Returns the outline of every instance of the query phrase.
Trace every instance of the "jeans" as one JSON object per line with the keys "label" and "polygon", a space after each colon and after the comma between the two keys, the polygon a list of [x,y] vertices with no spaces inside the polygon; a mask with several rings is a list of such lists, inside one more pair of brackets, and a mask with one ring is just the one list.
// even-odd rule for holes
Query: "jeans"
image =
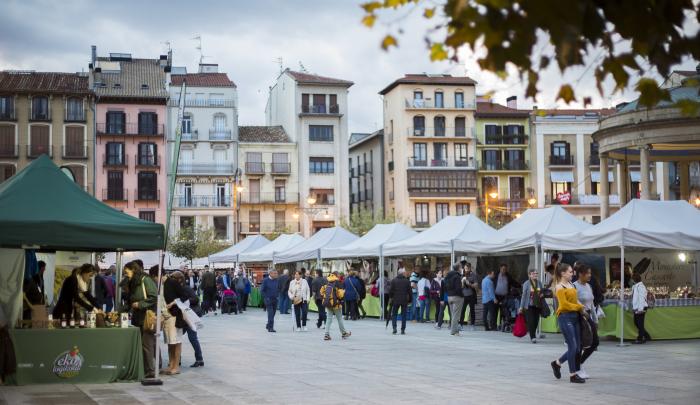
{"label": "jeans", "polygon": [[202,353],[200,342],[199,343],[197,332],[185,325],[184,332],[186,333],[194,351],[195,359],[198,362],[203,362],[203,358]]}
{"label": "jeans", "polygon": [[318,327],[320,328],[321,325],[326,322],[326,309],[323,305],[323,300],[319,298],[316,298],[315,301],[318,312],[317,328]]}
{"label": "jeans", "polygon": [[203,292],[204,297],[203,302],[202,309],[205,313],[209,311],[216,311],[217,292],[216,287],[206,287]]}
{"label": "jeans", "polygon": [[112,312],[112,310],[114,307],[114,297],[108,297],[106,298],[105,307],[105,312],[107,313]]}
{"label": "jeans", "polygon": [[638,330],[638,335],[637,340],[640,341],[647,340],[651,340],[651,336],[648,333],[645,328],[645,318],[646,312],[642,312],[640,313],[634,313],[634,323]]}
{"label": "jeans", "polygon": [[290,304],[291,303],[287,293],[285,292],[279,294],[278,303],[279,301],[279,310],[281,314],[289,314]]}
{"label": "jeans", "polygon": [[597,348],[599,345],[599,339],[597,331],[597,325],[595,322],[591,321],[593,340],[592,344],[590,347],[583,349],[580,358],[580,363],[578,368],[580,369],[580,364],[583,364]]}
{"label": "jeans", "polygon": [[327,312],[329,316],[326,323],[325,332],[326,335],[329,335],[332,323],[334,318],[337,320],[341,334],[345,334],[346,332],[343,321],[342,316],[342,312],[340,308],[327,308]]}
{"label": "jeans", "polygon": [[418,320],[421,321],[429,321],[430,319],[430,301],[429,297],[425,296],[423,300],[419,300],[419,309]]}
{"label": "jeans", "polygon": [[265,298],[264,300],[268,318],[266,328],[268,331],[274,329],[274,319],[277,308],[278,303],[276,298]]}
{"label": "jeans", "polygon": [[431,303],[431,308],[434,308],[434,319],[437,323],[439,318],[441,309],[440,298],[434,297],[430,297]]}
{"label": "jeans", "polygon": [[401,310],[401,320],[402,322],[401,327],[401,331],[405,331],[406,327],[407,314],[407,310],[408,304],[404,302],[404,304],[392,304],[391,316],[393,331],[397,331],[397,318],[399,307]]}
{"label": "jeans", "polygon": [[[476,295],[472,295],[468,297],[464,297],[464,304],[462,309],[460,322],[463,326],[468,323],[475,326],[475,308],[477,303],[477,299]],[[467,306],[469,306],[469,321],[464,321]]]}
{"label": "jeans", "polygon": [[485,330],[494,330],[496,327],[496,304],[492,301],[483,303],[483,319]]}
{"label": "jeans", "polygon": [[247,306],[249,295],[250,294],[243,293],[242,296],[242,309],[244,312],[247,308]]}
{"label": "jeans", "polygon": [[444,317],[445,309],[446,307],[449,313],[449,305],[447,305],[447,302],[441,301],[437,301],[436,309],[437,313],[436,317],[437,327],[441,327],[444,321]]}
{"label": "jeans", "polygon": [[142,347],[144,367],[144,374],[147,376],[155,374],[155,361],[156,339],[155,333],[148,332],[141,326],[142,340]]}
{"label": "jeans", "polygon": [[300,328],[303,326],[305,327],[306,325],[308,309],[308,301],[303,301],[299,304],[293,305],[295,318],[297,327]]}
{"label": "jeans", "polygon": [[448,301],[450,308],[450,314],[451,334],[455,334],[459,333],[459,325],[460,327],[459,318],[459,314],[461,314],[462,307],[464,303],[464,298],[460,296],[449,296]]}
{"label": "jeans", "polygon": [[579,358],[581,351],[581,344],[580,331],[579,314],[574,312],[567,312],[559,315],[558,319],[557,319],[559,327],[564,336],[567,346],[567,350],[559,359],[559,363],[562,364],[568,361],[569,370],[572,375],[578,371]]}
{"label": "jeans", "polygon": [[418,318],[419,307],[418,306],[418,293],[413,291],[412,296],[412,300],[410,312],[410,319],[413,320],[417,320]]}
{"label": "jeans", "polygon": [[358,309],[358,301],[356,300],[347,300],[345,301],[346,305],[346,317],[347,317],[352,320],[356,320],[359,316]]}
{"label": "jeans", "polygon": [[244,290],[236,290],[237,311],[240,313],[243,309],[245,296],[244,298]]}
{"label": "jeans", "polygon": [[527,325],[529,333],[530,339],[535,339],[541,313],[541,309],[537,307],[533,306],[529,306],[525,314],[527,322]]}

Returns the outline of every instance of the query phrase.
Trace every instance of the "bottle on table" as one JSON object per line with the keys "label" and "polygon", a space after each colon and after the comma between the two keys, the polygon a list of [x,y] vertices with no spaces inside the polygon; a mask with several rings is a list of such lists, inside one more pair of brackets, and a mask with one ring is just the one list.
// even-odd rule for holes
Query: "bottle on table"
{"label": "bottle on table", "polygon": [[81,312],[79,316],[79,328],[85,328],[85,318],[83,313]]}
{"label": "bottle on table", "polygon": [[70,314],[69,315],[69,321],[68,319],[69,327],[71,328],[75,328],[75,320],[72,313]]}
{"label": "bottle on table", "polygon": [[53,318],[52,314],[48,314],[48,318],[47,325],[48,329],[54,329],[54,325]]}
{"label": "bottle on table", "polygon": [[67,320],[65,314],[62,314],[61,317],[61,324],[60,324],[62,329],[65,329],[67,326]]}

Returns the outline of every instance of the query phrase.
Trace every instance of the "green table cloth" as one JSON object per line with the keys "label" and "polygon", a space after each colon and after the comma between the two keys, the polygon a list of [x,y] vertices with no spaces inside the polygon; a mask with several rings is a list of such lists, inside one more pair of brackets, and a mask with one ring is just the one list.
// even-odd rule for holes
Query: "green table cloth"
{"label": "green table cloth", "polygon": [[[700,338],[700,306],[686,306],[684,307],[657,307],[647,311],[645,319],[645,328],[654,340],[679,339]],[[620,337],[619,307],[616,303],[601,306],[607,317],[599,320],[598,336],[609,336]],[[633,312],[624,310],[624,339],[637,339],[637,330],[633,318]]]}
{"label": "green table cloth", "polygon": [[255,287],[257,288],[252,288],[250,293],[248,297],[248,306],[253,307],[261,307],[263,302],[262,297],[260,293],[259,288]]}
{"label": "green table cloth", "polygon": [[17,373],[8,377],[7,383],[19,385],[51,383],[104,383],[120,381],[138,381],[143,379],[143,360],[140,328],[135,327],[125,328],[70,329],[15,329],[10,331],[17,359]]}

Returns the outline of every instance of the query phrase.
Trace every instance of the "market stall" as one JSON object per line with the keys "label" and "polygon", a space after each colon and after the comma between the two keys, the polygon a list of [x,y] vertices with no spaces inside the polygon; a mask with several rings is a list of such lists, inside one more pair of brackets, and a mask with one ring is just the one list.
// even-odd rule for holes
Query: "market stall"
{"label": "market stall", "polygon": [[[634,199],[609,218],[592,227],[572,234],[544,235],[542,239],[542,249],[558,251],[583,251],[592,252],[610,257],[619,252],[619,256],[608,261],[611,273],[615,262],[618,274],[611,274],[606,295],[607,300],[602,307],[607,316],[600,322],[599,335],[618,337],[622,341],[636,336],[636,329],[631,321],[632,315],[628,304],[631,293],[625,281],[629,276],[623,268],[631,254],[650,254],[657,251],[678,252],[697,252],[700,248],[700,211],[685,201],[655,201]],[[697,267],[692,276],[693,287],[684,286],[684,296],[680,296],[666,285],[666,279],[651,277],[654,271],[648,271],[649,261],[639,262],[635,270],[656,297],[659,304],[647,312],[645,325],[654,339],[675,339],[693,337],[700,337],[700,309],[695,298],[697,293]],[[672,263],[664,263],[666,267],[673,268]]]}
{"label": "market stall", "polygon": [[246,252],[252,252],[270,243],[268,239],[261,235],[252,235],[247,237],[238,243],[223,250],[222,251],[209,256],[209,263],[236,263],[240,262],[239,255]]}
{"label": "market stall", "polygon": [[341,227],[334,227],[330,228],[325,228],[320,230],[308,239],[285,251],[273,254],[273,263],[289,263],[315,260],[317,268],[321,268],[322,253],[322,249],[344,246],[358,239],[358,237],[345,229]]}
{"label": "market stall", "polygon": [[275,252],[282,252],[290,249],[306,240],[303,236],[296,234],[282,234],[269,243],[257,249],[244,252],[238,255],[241,263],[253,263],[268,262],[272,263]]}
{"label": "market stall", "polygon": [[[165,233],[162,225],[143,221],[120,212],[96,200],[66,176],[45,154],[33,162],[0,186],[0,241],[2,264],[0,268],[0,305],[11,326],[19,319],[22,306],[22,288],[25,277],[26,262],[33,260],[33,250],[90,252],[154,250],[162,247]],[[33,329],[16,329],[11,331],[19,371],[8,379],[19,384],[40,382],[71,383],[76,381],[107,382],[122,380],[140,380],[143,376],[140,332],[137,328],[73,329],[46,329],[50,322],[32,319]],[[109,372],[98,371],[95,360],[106,355],[92,355],[99,344],[100,350],[112,359],[98,364]],[[107,347],[111,342],[125,342]]]}

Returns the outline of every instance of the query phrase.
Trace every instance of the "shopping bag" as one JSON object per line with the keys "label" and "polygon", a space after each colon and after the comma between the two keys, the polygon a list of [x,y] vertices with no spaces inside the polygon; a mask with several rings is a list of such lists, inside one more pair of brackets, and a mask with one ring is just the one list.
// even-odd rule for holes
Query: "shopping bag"
{"label": "shopping bag", "polygon": [[525,320],[525,318],[523,314],[518,314],[516,318],[515,323],[512,330],[513,335],[519,338],[521,338],[527,334],[527,326]]}
{"label": "shopping bag", "polygon": [[197,331],[203,328],[203,323],[200,317],[191,309],[189,304],[189,300],[183,303],[180,299],[176,299],[175,302],[178,307],[181,311],[183,315],[183,318],[188,325],[193,331]]}

